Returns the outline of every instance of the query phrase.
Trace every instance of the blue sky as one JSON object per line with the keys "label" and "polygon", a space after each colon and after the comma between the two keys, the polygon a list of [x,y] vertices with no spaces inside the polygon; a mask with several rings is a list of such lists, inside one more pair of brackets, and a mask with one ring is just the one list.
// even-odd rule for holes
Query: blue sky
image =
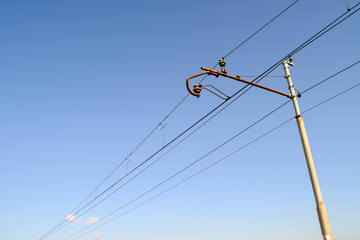
{"label": "blue sky", "polygon": [[[2,1],[0,13],[1,44],[0,66],[1,85],[0,90],[1,118],[0,122],[1,200],[0,223],[2,227],[1,239],[10,240],[38,239],[72,211],[164,118],[187,94],[185,79],[201,71],[200,66],[213,67],[225,55],[289,5],[292,1],[226,1]],[[103,222],[98,220],[140,195],[216,147],[286,101],[283,97],[258,89],[253,88],[208,123],[132,181],[96,207],[46,239],[62,239],[87,226],[91,232],[78,239],[158,239],[281,239],[308,240],[321,238],[314,200],[295,120],[175,188],[104,226],[91,230]],[[359,136],[358,87],[305,114],[304,118],[334,239],[360,240]],[[226,58],[228,73],[232,75],[256,75],[260,74],[325,26],[346,11],[345,1],[300,1],[284,14]],[[290,69],[295,87],[301,91],[359,60],[360,14],[357,13],[294,56],[295,66]],[[165,127],[156,131],[132,155],[128,164],[120,167],[87,201],[91,200],[220,103],[222,99],[203,91],[201,98],[189,97],[171,114]],[[113,215],[117,216],[153,197],[258,137],[294,115],[292,105],[288,105],[189,169]],[[360,68],[359,64],[308,92],[299,99],[300,109],[305,110],[358,83]],[[211,84],[230,95],[245,85],[228,79],[209,77],[203,83]],[[287,84],[284,78],[266,78],[261,84],[286,92]],[[271,74],[284,75],[280,67]],[[154,161],[156,157],[143,165],[142,169]],[[349,0],[350,7],[358,2]]]}

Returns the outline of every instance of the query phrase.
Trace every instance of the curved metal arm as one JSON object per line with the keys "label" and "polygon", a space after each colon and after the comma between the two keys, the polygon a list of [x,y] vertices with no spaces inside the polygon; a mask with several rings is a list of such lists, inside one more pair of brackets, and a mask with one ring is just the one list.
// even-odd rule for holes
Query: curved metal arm
{"label": "curved metal arm", "polygon": [[188,77],[190,78],[187,78],[186,83],[187,89],[191,95],[195,96],[199,98],[200,96],[200,94],[199,93],[195,93],[190,87],[189,82],[190,79],[195,78],[202,75],[206,74],[210,74],[210,71],[206,71],[201,73]]}

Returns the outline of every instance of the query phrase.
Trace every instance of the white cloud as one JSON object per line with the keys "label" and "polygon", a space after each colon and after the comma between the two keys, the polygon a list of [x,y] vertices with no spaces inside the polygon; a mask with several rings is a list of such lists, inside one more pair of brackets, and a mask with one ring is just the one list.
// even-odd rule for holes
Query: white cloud
{"label": "white cloud", "polygon": [[17,218],[14,216],[9,216],[10,221],[11,220],[15,220]]}
{"label": "white cloud", "polygon": [[83,223],[83,218],[74,218],[76,217],[72,214],[68,214],[66,218],[67,221],[70,221],[76,224],[80,224]]}
{"label": "white cloud", "polygon": [[93,236],[94,234],[95,240],[96,240],[100,239],[104,237],[104,233],[96,232],[92,232]]}
{"label": "white cloud", "polygon": [[66,220],[72,222],[76,224],[82,224],[84,223],[89,224],[93,224],[97,223],[100,219],[97,217],[92,217],[90,218],[86,221],[85,222],[83,218],[77,218],[72,214],[68,214],[66,218]]}
{"label": "white cloud", "polygon": [[77,220],[76,218],[74,222],[78,224],[79,224],[83,222],[83,219],[82,218],[78,218]]}
{"label": "white cloud", "polygon": [[98,222],[99,220],[99,218],[97,217],[93,217],[89,218],[86,222],[88,224],[94,224]]}
{"label": "white cloud", "polygon": [[75,218],[73,214],[68,214],[66,218],[67,221],[73,221]]}

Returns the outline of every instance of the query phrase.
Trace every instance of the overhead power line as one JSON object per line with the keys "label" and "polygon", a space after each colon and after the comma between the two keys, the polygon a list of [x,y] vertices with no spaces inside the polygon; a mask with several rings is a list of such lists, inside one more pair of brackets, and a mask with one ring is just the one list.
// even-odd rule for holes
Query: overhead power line
{"label": "overhead power line", "polygon": [[258,30],[249,37],[246,39],[232,50],[223,57],[225,58],[227,57],[235,51],[245,43],[258,33],[271,23],[285,12],[295,4],[299,1],[297,0],[295,1],[285,9],[277,15],[272,19],[269,21]]}
{"label": "overhead power line", "polygon": [[[167,189],[163,191],[149,199],[139,204],[118,216],[100,225],[93,228],[89,231],[82,234],[72,239],[73,240],[77,239],[109,223],[130,212],[150,201],[160,196],[190,179],[196,176],[238,152],[261,139],[267,135],[283,126],[295,118],[292,117],[251,141],[227,155],[190,176]],[[126,204],[100,219],[102,220],[110,216],[129,205],[158,187],[187,169],[203,159],[235,138],[240,135],[244,132],[257,124],[284,106],[292,100],[289,100],[253,124],[225,142],[209,152],[202,157],[192,163],[175,174],[170,177],[149,190]],[[351,87],[321,102],[309,108],[301,113],[304,114],[342,95],[359,86],[360,86],[360,82]],[[62,239],[63,240],[67,239],[91,227],[93,227],[90,225]],[[316,84],[311,87],[311,89],[319,85],[320,84]],[[335,74],[326,79],[328,79],[338,74]]]}
{"label": "overhead power line", "polygon": [[[360,2],[350,9],[350,11],[343,14],[313,36],[289,54],[282,58],[279,62],[275,64],[271,67],[267,69],[264,73],[260,74],[260,76],[264,76],[270,73],[283,61],[290,55],[294,55],[295,54],[319,38],[352,15],[360,10],[360,7],[346,17],[342,18],[360,4]],[[87,204],[75,213],[76,214],[88,206],[98,198],[104,194],[116,185],[126,177],[135,171],[147,162],[164,149],[170,145],[182,136],[191,129],[213,113],[223,105],[227,101],[224,101],[188,128],[184,131],[174,138],[160,149],[133,169],[133,170],[117,181],[100,194],[94,199]],[[252,86],[248,87],[248,85],[245,86],[232,95],[229,100],[236,96],[233,100],[221,109],[218,111],[222,111],[236,100],[251,88]],[[47,233],[39,239],[42,239],[46,237],[56,230],[60,226],[68,220],[64,219],[61,224],[59,224],[54,228]],[[261,81],[264,77],[258,77],[251,82],[257,82]],[[244,92],[241,95],[237,96],[240,92]]]}
{"label": "overhead power line", "polygon": [[310,90],[320,85],[334,77],[343,72],[351,68],[360,63],[360,61],[358,61],[341,70],[327,78],[308,88],[302,91],[302,93],[305,93]]}

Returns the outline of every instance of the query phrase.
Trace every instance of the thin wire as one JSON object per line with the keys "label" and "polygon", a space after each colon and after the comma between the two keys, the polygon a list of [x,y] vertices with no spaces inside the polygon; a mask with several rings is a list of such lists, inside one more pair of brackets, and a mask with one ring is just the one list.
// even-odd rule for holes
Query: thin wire
{"label": "thin wire", "polygon": [[316,108],[321,105],[337,97],[338,97],[343,94],[359,86],[360,86],[360,83],[358,83],[351,87],[331,97],[318,104],[314,105],[314,106],[308,109],[301,113],[303,114],[312,110],[315,108]]}
{"label": "thin wire", "polygon": [[[292,52],[286,56],[267,70],[259,76],[267,75],[273,71],[281,62],[287,58],[290,54],[293,55],[301,50],[310,44],[342,22],[355,13],[360,10],[360,8],[331,27],[330,26],[338,20],[348,12],[343,14],[332,22],[301,45]],[[136,167],[131,171],[104,191],[83,207],[74,214],[77,213],[86,207],[117,184],[123,179],[130,174],[136,170],[149,160],[175,141],[204,119],[210,115],[224,104],[227,101],[224,101],[195,123],[176,137],[167,144],[160,149]],[[252,86],[247,85],[242,88],[230,97],[229,100],[241,92],[246,88],[247,88],[244,93],[237,97],[226,106],[218,112],[224,111],[223,110],[246,92],[254,86]],[[257,82],[261,81],[265,77],[257,77],[252,82],[256,81]],[[42,239],[50,234],[53,230],[51,230],[44,236],[40,239]],[[350,10],[354,9],[360,2],[350,9]],[[66,222],[66,218],[60,225]],[[324,30],[329,27],[329,29]]]}
{"label": "thin wire", "polygon": [[[319,31],[298,47],[291,52],[286,56],[280,60],[261,75],[268,75],[268,71],[272,72],[271,68],[272,69],[274,69],[279,66],[282,62],[288,58],[288,56],[293,56],[304,48],[312,43],[332,29],[341,23],[349,17],[360,10],[360,8],[354,10],[354,12],[347,16],[343,19],[339,21],[339,20],[351,11],[360,4],[360,2],[357,3],[357,4],[348,11],[344,13],[334,20],[329,24]],[[259,79],[256,83],[262,80],[263,78]],[[334,26],[331,25],[335,24],[334,25]]]}
{"label": "thin wire", "polygon": [[299,1],[297,0],[295,1],[285,9],[264,25],[258,30],[253,34],[241,43],[227,54],[223,57],[225,58],[227,57],[235,51],[241,46],[254,36],[262,30],[268,25],[271,23],[285,12],[295,4]]}
{"label": "thin wire", "polygon": [[[280,124],[258,137],[246,144],[227,155],[215,162],[211,164],[192,175],[188,177],[167,189],[163,191],[149,199],[139,204],[118,216],[94,228],[89,231],[82,234],[72,239],[73,240],[77,239],[89,233],[94,230],[99,228],[111,222],[132,211],[158,197],[178,186],[183,183],[205,171],[224,160],[254,143],[276,130],[293,120],[293,117]],[[320,103],[315,105],[312,107],[302,112],[303,115],[331,100],[359,86],[360,86],[360,83],[359,83],[331,97]],[[86,227],[75,233],[63,239],[63,240],[75,235],[80,232],[85,230],[92,225]],[[127,204],[117,210],[117,211],[128,205],[136,200],[134,200]],[[282,107],[292,100],[290,100],[286,102],[280,107]],[[109,214],[112,215],[115,211]],[[110,215],[108,215],[105,216],[107,217]]]}
{"label": "thin wire", "polygon": [[263,76],[259,76],[245,75],[240,75],[242,76],[238,75],[240,78],[245,77],[277,77],[284,78],[284,76],[268,76],[270,75]]}
{"label": "thin wire", "polygon": [[325,82],[339,74],[347,70],[360,63],[360,60],[356,62],[345,68],[341,70],[329,77],[314,85],[308,88],[301,92],[304,93]]}
{"label": "thin wire", "polygon": [[[348,11],[344,13],[333,21],[312,37],[296,49],[288,55],[293,55],[304,48],[306,46],[310,44],[316,40],[341,23],[354,14],[360,10],[360,8],[357,9],[353,12],[347,16],[343,19],[338,22],[337,22],[340,19],[347,14],[348,14],[348,12],[352,10],[360,4],[360,2],[357,3],[357,4]],[[334,24],[336,22],[338,23]],[[334,26],[331,26],[332,25]]]}

